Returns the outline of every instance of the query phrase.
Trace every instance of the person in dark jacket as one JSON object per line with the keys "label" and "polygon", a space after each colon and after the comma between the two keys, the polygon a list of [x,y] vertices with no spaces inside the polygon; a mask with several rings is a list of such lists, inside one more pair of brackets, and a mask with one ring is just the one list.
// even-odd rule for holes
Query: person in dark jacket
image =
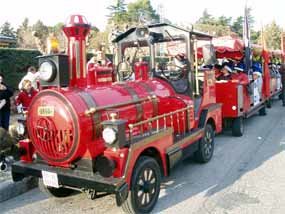
{"label": "person in dark jacket", "polygon": [[0,127],[1,127],[7,130],[9,129],[10,111],[10,98],[13,94],[13,90],[4,83],[4,78],[3,74],[0,74],[0,101],[5,104],[1,107],[0,112]]}
{"label": "person in dark jacket", "polygon": [[285,107],[285,65],[283,62],[283,65],[282,63],[279,71],[281,75],[282,90],[281,94],[282,102],[283,107]]}
{"label": "person in dark jacket", "polygon": [[234,79],[232,77],[232,70],[228,64],[224,64],[222,67],[221,72],[221,74],[216,78],[218,81],[223,80],[230,80]]}

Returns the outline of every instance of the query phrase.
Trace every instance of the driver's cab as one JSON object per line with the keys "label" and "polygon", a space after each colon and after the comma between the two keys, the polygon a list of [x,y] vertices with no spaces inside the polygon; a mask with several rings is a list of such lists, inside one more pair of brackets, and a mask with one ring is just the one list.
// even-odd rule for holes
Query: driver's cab
{"label": "driver's cab", "polygon": [[192,98],[202,98],[206,94],[205,104],[208,102],[215,102],[215,93],[208,89],[202,89],[211,85],[214,91],[214,83],[215,79],[213,71],[206,69],[199,70],[198,63],[199,59],[203,61],[205,66],[214,63],[209,59],[213,58],[214,52],[213,48],[208,49],[198,54],[198,42],[202,41],[209,44],[204,47],[211,47],[212,36],[191,30],[188,30],[168,24],[157,24],[132,28],[117,37],[113,42],[117,44],[115,61],[117,73],[117,81],[141,80],[145,80],[149,78],[158,78],[171,84],[174,89],[178,94],[190,96]]}

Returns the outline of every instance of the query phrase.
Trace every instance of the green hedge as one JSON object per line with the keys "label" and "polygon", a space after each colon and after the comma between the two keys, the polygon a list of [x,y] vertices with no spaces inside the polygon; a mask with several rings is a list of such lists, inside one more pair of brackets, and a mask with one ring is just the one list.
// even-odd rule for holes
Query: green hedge
{"label": "green hedge", "polygon": [[5,76],[5,81],[8,85],[13,87],[17,89],[18,84],[23,76],[26,74],[27,70],[28,67],[33,65],[33,66],[37,67],[38,65],[38,59],[37,61],[36,57],[42,54],[37,50],[20,49],[8,48],[0,48],[0,72],[4,74]]}

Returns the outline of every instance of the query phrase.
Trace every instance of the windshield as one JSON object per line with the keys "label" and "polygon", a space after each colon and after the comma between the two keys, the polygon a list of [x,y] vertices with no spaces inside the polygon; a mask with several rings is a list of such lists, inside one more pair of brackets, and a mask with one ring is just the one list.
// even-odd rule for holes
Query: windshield
{"label": "windshield", "polygon": [[156,75],[171,80],[176,80],[180,79],[184,77],[186,73],[186,68],[188,64],[187,62],[186,51],[186,43],[184,39],[180,38],[180,39],[171,40],[157,43],[154,44],[155,48],[155,58],[154,56],[155,64],[155,69]]}
{"label": "windshield", "polygon": [[134,80],[135,77],[134,72],[134,66],[136,62],[140,62],[144,61],[145,62],[149,62],[150,60],[150,49],[147,43],[145,42],[139,41],[131,42],[124,44],[123,45],[121,59],[121,60],[118,65],[118,71],[119,79],[124,81],[125,80]]}

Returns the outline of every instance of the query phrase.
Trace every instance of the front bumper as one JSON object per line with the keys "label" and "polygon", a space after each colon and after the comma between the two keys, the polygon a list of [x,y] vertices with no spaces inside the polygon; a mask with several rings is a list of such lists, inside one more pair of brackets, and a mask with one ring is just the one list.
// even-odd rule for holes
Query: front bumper
{"label": "front bumper", "polygon": [[42,171],[46,171],[56,173],[58,177],[59,184],[66,187],[72,187],[82,189],[94,189],[99,192],[111,193],[116,195],[116,202],[119,207],[126,199],[128,195],[128,186],[124,179],[120,178],[115,178],[111,177],[109,178],[105,178],[97,174],[80,170],[75,170],[50,166],[44,164],[36,163],[24,163],[19,161],[12,165],[12,177],[14,181],[18,181],[23,179],[25,177],[29,176],[38,177],[42,178]]}

